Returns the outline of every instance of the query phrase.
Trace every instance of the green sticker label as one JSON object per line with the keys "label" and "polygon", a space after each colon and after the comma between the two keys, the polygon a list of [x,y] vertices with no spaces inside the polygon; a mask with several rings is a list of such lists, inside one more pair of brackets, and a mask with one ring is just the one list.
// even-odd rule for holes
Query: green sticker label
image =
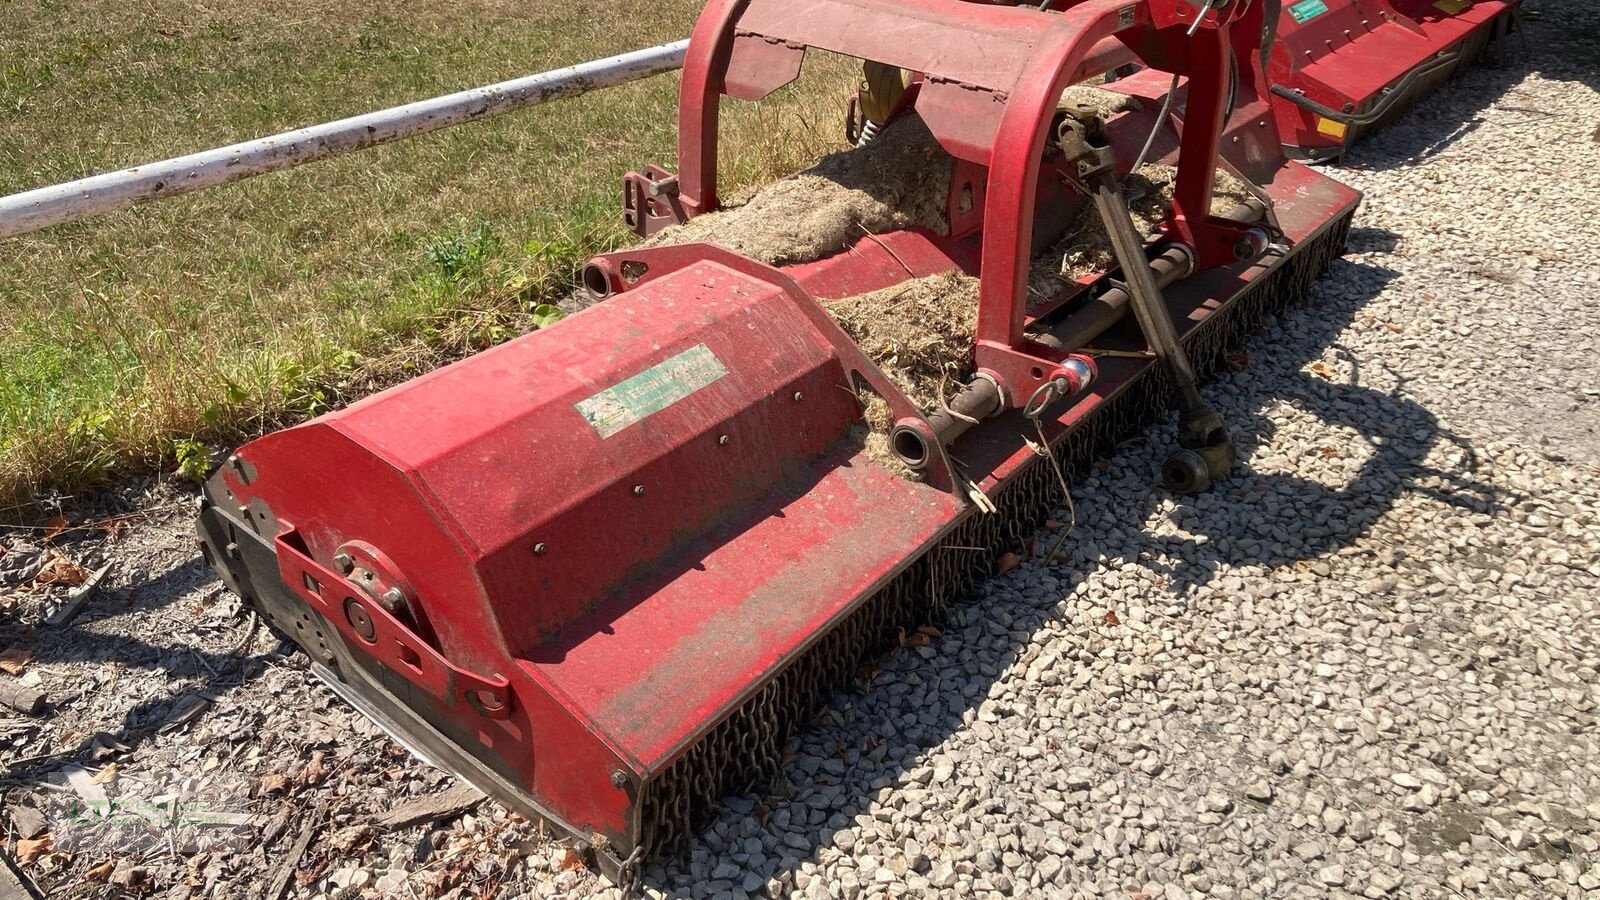
{"label": "green sticker label", "polygon": [[1289,12],[1297,23],[1303,23],[1329,11],[1324,0],[1301,0],[1289,6]]}
{"label": "green sticker label", "polygon": [[604,439],[709,385],[727,373],[725,367],[703,343],[691,348],[575,404],[576,408]]}

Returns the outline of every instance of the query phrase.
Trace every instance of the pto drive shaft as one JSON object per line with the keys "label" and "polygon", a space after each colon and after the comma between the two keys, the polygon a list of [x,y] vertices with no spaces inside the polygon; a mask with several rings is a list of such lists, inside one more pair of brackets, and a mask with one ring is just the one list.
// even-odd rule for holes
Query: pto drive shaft
{"label": "pto drive shaft", "polygon": [[1195,376],[1145,252],[1143,239],[1134,229],[1132,215],[1115,176],[1115,161],[1109,145],[1104,141],[1100,119],[1090,116],[1082,119],[1070,115],[1061,122],[1060,141],[1068,161],[1076,164],[1078,176],[1093,196],[1124,278],[1133,311],[1148,345],[1173,382],[1180,418],[1178,428],[1179,448],[1162,465],[1163,480],[1170,489],[1184,494],[1204,490],[1213,479],[1225,476],[1237,458],[1222,417],[1204,403],[1197,388]]}

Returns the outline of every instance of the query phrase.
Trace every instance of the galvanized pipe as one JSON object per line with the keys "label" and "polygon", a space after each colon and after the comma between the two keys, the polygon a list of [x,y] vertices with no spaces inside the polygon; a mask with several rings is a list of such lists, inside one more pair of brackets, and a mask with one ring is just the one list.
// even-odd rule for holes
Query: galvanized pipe
{"label": "galvanized pipe", "polygon": [[157,199],[224,184],[326,158],[567,97],[660,74],[682,67],[688,40],[666,44],[210,150],[24,192],[0,198],[0,239]]}

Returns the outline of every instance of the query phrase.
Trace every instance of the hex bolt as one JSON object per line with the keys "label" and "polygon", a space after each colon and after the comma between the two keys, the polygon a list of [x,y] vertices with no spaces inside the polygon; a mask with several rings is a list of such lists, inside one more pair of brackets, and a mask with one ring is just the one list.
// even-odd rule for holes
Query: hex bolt
{"label": "hex bolt", "polygon": [[406,599],[404,594],[397,588],[391,588],[384,592],[380,599],[381,603],[388,612],[395,613],[404,608]]}
{"label": "hex bolt", "polygon": [[334,562],[336,569],[342,573],[348,575],[354,568],[354,562],[353,558],[350,554],[341,552],[335,555]]}
{"label": "hex bolt", "polygon": [[729,444],[731,440],[730,436],[726,434],[718,436],[717,442],[719,446],[725,446]]}
{"label": "hex bolt", "polygon": [[793,396],[793,400],[797,402],[803,401],[804,397],[803,392],[796,391]]}
{"label": "hex bolt", "polygon": [[642,496],[645,492],[645,486],[641,484],[633,486],[632,493],[636,496]]}
{"label": "hex bolt", "polygon": [[533,546],[532,551],[535,555],[545,555],[548,551],[547,545],[543,542],[539,542]]}
{"label": "hex bolt", "polygon": [[612,785],[617,788],[623,788],[627,782],[626,774],[620,769],[614,769],[611,774],[610,779]]}

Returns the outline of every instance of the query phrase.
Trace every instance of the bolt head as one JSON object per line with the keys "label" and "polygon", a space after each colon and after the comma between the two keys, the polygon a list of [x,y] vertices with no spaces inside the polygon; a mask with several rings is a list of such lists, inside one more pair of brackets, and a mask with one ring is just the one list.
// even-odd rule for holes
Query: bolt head
{"label": "bolt head", "polygon": [[611,772],[610,780],[612,785],[617,788],[623,788],[627,782],[626,774],[620,769],[616,769]]}
{"label": "bolt head", "polygon": [[729,435],[724,434],[719,436],[717,442],[719,446],[725,446],[729,444],[731,440]]}
{"label": "bolt head", "polygon": [[337,570],[341,573],[347,575],[353,571],[354,567],[354,561],[352,556],[347,553],[338,553],[334,558],[334,563]]}
{"label": "bolt head", "polygon": [[803,392],[796,391],[793,396],[793,400],[797,402],[803,401],[804,397]]}
{"label": "bolt head", "polygon": [[532,550],[535,555],[545,555],[548,551],[547,545],[543,542],[539,542],[533,546]]}
{"label": "bolt head", "polygon": [[638,484],[633,487],[632,492],[635,496],[643,496],[646,490],[644,485]]}

